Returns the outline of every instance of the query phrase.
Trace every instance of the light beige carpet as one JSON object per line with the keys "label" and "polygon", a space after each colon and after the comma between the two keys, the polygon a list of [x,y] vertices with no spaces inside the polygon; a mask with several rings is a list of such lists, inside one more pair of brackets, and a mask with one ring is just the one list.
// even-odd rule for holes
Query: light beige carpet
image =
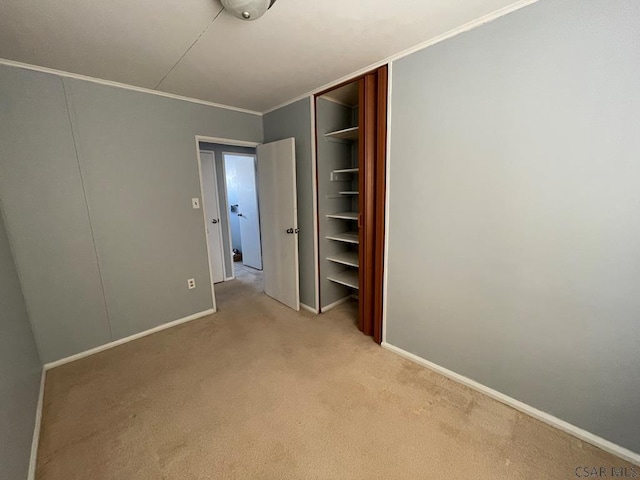
{"label": "light beige carpet", "polygon": [[36,477],[41,480],[242,479],[573,479],[577,466],[618,467],[629,464],[471,390],[386,351],[358,332],[353,321],[354,305],[344,305],[322,316],[294,312],[260,293],[260,276],[239,268],[239,279],[216,287],[220,313],[130,343],[47,372],[44,413]]}

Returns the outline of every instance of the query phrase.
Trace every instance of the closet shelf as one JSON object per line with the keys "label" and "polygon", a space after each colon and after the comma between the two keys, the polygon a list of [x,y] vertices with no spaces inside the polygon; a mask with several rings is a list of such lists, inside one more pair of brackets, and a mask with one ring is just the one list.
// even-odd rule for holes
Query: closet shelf
{"label": "closet shelf", "polygon": [[327,279],[333,282],[355,289],[359,289],[359,275],[357,270],[345,270],[345,271],[334,274],[328,276]]}
{"label": "closet shelf", "polygon": [[359,234],[356,230],[356,232],[348,232],[335,234],[327,236],[324,238],[331,240],[352,244],[359,244]]}
{"label": "closet shelf", "polygon": [[330,139],[355,140],[357,140],[359,135],[359,127],[355,126],[357,127],[353,127],[332,132],[326,133],[325,136]]}
{"label": "closet shelf", "polygon": [[330,176],[330,180],[333,182],[351,182],[353,179],[353,175],[359,173],[359,168],[355,167],[357,168],[352,168],[338,169],[331,171]]}
{"label": "closet shelf", "polygon": [[359,257],[358,252],[352,251],[346,251],[348,252],[343,252],[331,255],[326,259],[329,261],[340,264],[358,268],[359,266]]}
{"label": "closet shelf", "polygon": [[343,213],[327,214],[326,217],[329,218],[337,219],[354,220],[358,220],[358,212],[341,212]]}

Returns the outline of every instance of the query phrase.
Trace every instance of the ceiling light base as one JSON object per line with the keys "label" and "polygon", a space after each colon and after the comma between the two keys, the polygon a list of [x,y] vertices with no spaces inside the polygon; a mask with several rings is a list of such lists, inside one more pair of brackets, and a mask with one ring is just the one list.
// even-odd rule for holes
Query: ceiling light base
{"label": "ceiling light base", "polygon": [[276,0],[221,0],[224,9],[236,17],[243,20],[252,21],[261,17],[274,4]]}

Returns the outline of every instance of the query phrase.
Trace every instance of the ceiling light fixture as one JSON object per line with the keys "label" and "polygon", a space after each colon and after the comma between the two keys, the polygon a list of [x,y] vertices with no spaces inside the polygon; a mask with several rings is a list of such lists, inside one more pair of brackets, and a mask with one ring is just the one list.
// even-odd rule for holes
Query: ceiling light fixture
{"label": "ceiling light fixture", "polygon": [[243,20],[255,20],[261,17],[274,4],[276,0],[221,0],[223,7],[233,15]]}

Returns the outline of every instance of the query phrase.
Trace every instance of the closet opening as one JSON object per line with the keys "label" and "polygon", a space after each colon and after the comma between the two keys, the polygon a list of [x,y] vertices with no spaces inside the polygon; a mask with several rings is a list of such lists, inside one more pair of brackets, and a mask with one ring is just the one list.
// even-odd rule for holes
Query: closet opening
{"label": "closet opening", "polygon": [[325,312],[345,302],[357,302],[355,323],[364,334],[371,336],[379,344],[382,340],[382,302],[385,218],[387,70],[386,66],[315,96],[317,179],[320,311]]}
{"label": "closet opening", "polygon": [[359,82],[355,81],[316,97],[317,156],[319,233],[320,279],[320,300],[321,312],[325,312],[345,302],[359,302],[359,226],[360,178],[358,154],[359,150]]}

